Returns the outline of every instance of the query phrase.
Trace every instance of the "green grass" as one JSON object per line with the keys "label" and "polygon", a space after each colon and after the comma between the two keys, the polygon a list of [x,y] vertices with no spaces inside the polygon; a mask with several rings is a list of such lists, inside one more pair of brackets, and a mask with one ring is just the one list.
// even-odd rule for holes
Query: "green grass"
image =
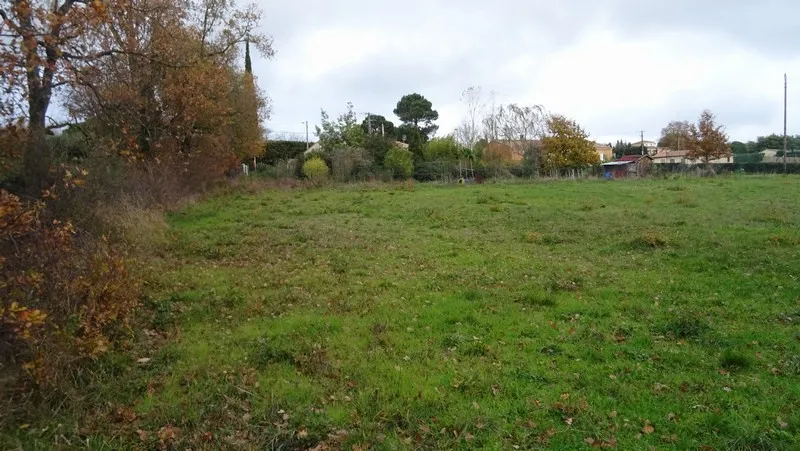
{"label": "green grass", "polygon": [[[88,387],[93,409],[22,419],[5,432],[5,442],[46,449],[62,437],[91,448],[158,447],[168,425],[180,430],[168,442],[180,448],[308,448],[323,442],[333,448],[403,449],[407,448],[578,449],[614,444],[620,449],[799,449],[800,423],[800,178],[750,176],[708,179],[571,182],[443,187],[419,185],[414,189],[351,187],[311,190],[268,190],[255,195],[228,195],[196,205],[168,218],[175,237],[165,260],[150,261],[155,275],[148,283],[151,323],[135,351],[112,354],[98,364],[106,372]],[[135,419],[119,420],[119,410],[135,412]],[[145,366],[134,363],[139,356],[153,359]]]}

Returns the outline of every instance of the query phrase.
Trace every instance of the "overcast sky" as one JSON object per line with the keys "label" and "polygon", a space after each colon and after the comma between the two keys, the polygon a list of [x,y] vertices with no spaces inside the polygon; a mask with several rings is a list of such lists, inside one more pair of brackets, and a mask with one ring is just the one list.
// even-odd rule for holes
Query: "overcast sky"
{"label": "overcast sky", "polygon": [[597,141],[608,142],[621,138],[635,141],[642,129],[646,139],[657,139],[662,127],[674,119],[694,120],[705,107],[715,112],[733,139],[748,140],[768,133],[783,133],[783,73],[789,72],[789,133],[800,133],[800,32],[796,26],[800,11],[800,0],[558,0],[453,0],[386,2],[378,0],[259,0],[264,12],[263,31],[273,36],[277,55],[272,61],[254,57],[254,69],[260,86],[273,99],[273,114],[267,125],[273,131],[303,133],[302,120],[318,123],[322,107],[335,117],[345,110],[346,101],[353,101],[358,112],[381,114],[398,123],[392,111],[402,95],[416,91],[428,98],[439,112],[440,135],[453,131],[463,115],[460,93],[470,85],[497,92],[497,103],[542,104],[549,111],[564,114],[578,121]]}

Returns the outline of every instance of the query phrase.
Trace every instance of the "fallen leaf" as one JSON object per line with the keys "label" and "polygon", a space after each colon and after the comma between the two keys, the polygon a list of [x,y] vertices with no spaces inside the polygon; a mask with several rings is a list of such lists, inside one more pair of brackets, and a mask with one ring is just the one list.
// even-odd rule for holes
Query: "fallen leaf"
{"label": "fallen leaf", "polygon": [[137,429],[137,434],[140,440],[144,442],[149,440],[149,432],[145,431],[146,430]]}
{"label": "fallen leaf", "polygon": [[480,408],[479,404],[475,401],[472,402],[472,407],[476,410],[480,409]]}
{"label": "fallen leaf", "polygon": [[500,389],[498,384],[493,384],[492,387],[492,393],[495,397],[498,394]]}
{"label": "fallen leaf", "polygon": [[206,432],[204,433],[203,433],[202,437],[204,441],[208,442],[212,441],[213,437],[213,436],[211,432]]}
{"label": "fallen leaf", "polygon": [[30,424],[23,424],[19,426],[19,429],[28,429],[30,426]]}
{"label": "fallen leaf", "polygon": [[143,365],[149,363],[151,360],[151,358],[146,358],[145,356],[144,358],[140,358],[136,360],[137,363]]}
{"label": "fallen leaf", "polygon": [[589,445],[595,445],[593,444],[597,441],[595,439],[590,437],[586,437],[585,439],[584,437],[584,442]]}
{"label": "fallen leaf", "polygon": [[612,411],[607,415],[611,418],[613,418],[617,417],[618,414],[616,410]]}
{"label": "fallen leaf", "polygon": [[471,441],[475,438],[474,437],[471,433],[467,432],[465,435],[465,440],[470,441]]}
{"label": "fallen leaf", "polygon": [[568,393],[564,393],[559,397],[563,400],[568,400],[570,398],[570,394]]}
{"label": "fallen leaf", "polygon": [[378,442],[382,442],[385,441],[386,437],[386,435],[382,433],[380,433],[376,435],[376,439]]}
{"label": "fallen leaf", "polygon": [[779,425],[781,429],[785,429],[789,427],[788,423],[784,422],[779,416],[777,419]]}
{"label": "fallen leaf", "polygon": [[307,438],[309,434],[308,435],[308,431],[304,428],[297,431],[297,437],[303,439],[303,438]]}
{"label": "fallen leaf", "polygon": [[168,444],[175,440],[179,432],[179,429],[174,427],[170,425],[166,425],[158,431],[157,435],[160,441],[166,444]]}
{"label": "fallen leaf", "polygon": [[564,420],[567,425],[570,426],[573,424],[574,420],[574,419],[570,417],[571,418],[567,418]]}
{"label": "fallen leaf", "polygon": [[723,389],[725,392],[730,392],[733,390],[730,387],[727,386],[723,387]]}
{"label": "fallen leaf", "polygon": [[644,434],[652,434],[655,430],[653,426],[649,422],[645,424],[641,432]]}

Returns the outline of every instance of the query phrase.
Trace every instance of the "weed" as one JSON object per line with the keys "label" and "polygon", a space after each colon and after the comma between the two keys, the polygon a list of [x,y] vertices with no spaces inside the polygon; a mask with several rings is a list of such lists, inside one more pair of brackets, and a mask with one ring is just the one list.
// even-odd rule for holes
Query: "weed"
{"label": "weed", "polygon": [[676,204],[682,206],[690,208],[698,207],[696,201],[686,196],[679,196],[676,200]]}
{"label": "weed", "polygon": [[484,296],[484,293],[478,290],[471,289],[466,291],[465,291],[463,295],[464,299],[468,301],[473,302],[481,300]]}
{"label": "weed", "polygon": [[537,232],[528,232],[525,237],[526,241],[530,243],[537,243],[542,242],[543,236],[541,233]]}
{"label": "weed", "polygon": [[730,349],[725,350],[720,359],[720,366],[725,369],[731,371],[744,370],[750,367],[753,361],[746,355]]}
{"label": "weed", "polygon": [[697,339],[707,332],[711,328],[705,322],[692,313],[687,313],[673,318],[666,323],[660,328],[660,332],[676,339]]}
{"label": "weed", "polygon": [[528,307],[555,307],[557,303],[555,296],[550,293],[536,292],[528,292],[523,294],[519,295],[514,298],[515,302],[516,302]]}
{"label": "weed", "polygon": [[644,231],[632,243],[634,247],[645,248],[662,248],[669,245],[669,240],[664,234],[654,231]]}

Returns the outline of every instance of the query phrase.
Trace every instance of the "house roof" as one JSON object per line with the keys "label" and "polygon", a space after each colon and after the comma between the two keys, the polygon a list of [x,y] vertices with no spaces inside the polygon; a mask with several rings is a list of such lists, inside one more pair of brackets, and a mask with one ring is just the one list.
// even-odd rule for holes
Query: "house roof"
{"label": "house roof", "polygon": [[647,155],[626,155],[617,159],[616,161],[635,162],[645,157],[650,158],[652,158]]}
{"label": "house roof", "polygon": [[652,158],[670,158],[687,157],[690,151],[686,150],[680,150],[660,149]]}

